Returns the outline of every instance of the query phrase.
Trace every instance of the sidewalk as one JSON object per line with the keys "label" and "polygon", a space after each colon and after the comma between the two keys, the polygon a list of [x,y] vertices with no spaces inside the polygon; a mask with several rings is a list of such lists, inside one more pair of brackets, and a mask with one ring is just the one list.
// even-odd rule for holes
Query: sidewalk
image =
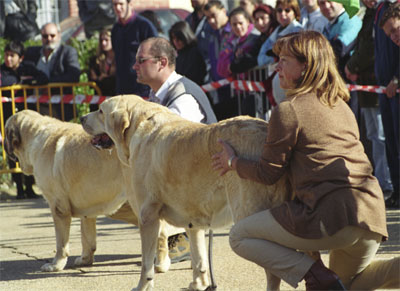
{"label": "sidewalk", "polygon": [[[66,269],[56,273],[45,273],[40,271],[40,267],[51,260],[55,253],[55,239],[54,228],[49,209],[44,199],[22,200],[17,200],[11,195],[6,196],[2,195],[0,205],[0,219],[2,223],[0,229],[0,290],[10,291],[19,290],[55,290],[59,291],[70,290],[94,290],[98,291],[123,290],[131,290],[138,282],[140,274],[140,240],[138,228],[131,225],[103,217],[99,217],[97,221],[97,248],[94,265],[90,267],[73,268],[72,263],[81,252],[80,233],[80,219],[73,219],[71,227],[70,244],[70,256]],[[229,228],[214,231],[214,243],[213,252],[215,279],[220,291],[250,291],[265,290],[266,284],[264,271],[254,264],[244,260],[233,253],[228,242]],[[172,265],[170,271],[164,274],[156,274],[154,290],[186,290],[192,278],[192,272],[190,268],[190,261]],[[388,210],[387,214],[390,239],[381,246],[378,256],[382,258],[400,255],[399,225],[400,219],[400,210]],[[287,283],[281,283],[281,290],[293,290]],[[323,260],[327,264],[327,255],[323,254]],[[304,290],[303,284],[296,290]]]}

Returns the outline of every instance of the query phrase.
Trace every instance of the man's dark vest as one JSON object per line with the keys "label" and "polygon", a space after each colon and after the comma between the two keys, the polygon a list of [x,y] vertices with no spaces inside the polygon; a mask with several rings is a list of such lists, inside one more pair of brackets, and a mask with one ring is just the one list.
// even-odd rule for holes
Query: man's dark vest
{"label": "man's dark vest", "polygon": [[206,118],[201,123],[209,124],[217,122],[217,119],[214,113],[210,103],[206,95],[200,87],[195,83],[186,77],[182,77],[170,86],[166,95],[161,105],[168,106],[178,98],[184,94],[189,94],[193,96],[198,103],[200,107],[201,111]]}

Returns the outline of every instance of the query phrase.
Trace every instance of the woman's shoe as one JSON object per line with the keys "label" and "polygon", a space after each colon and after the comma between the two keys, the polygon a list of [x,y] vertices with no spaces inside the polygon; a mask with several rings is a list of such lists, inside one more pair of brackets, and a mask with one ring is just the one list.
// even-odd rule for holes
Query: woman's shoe
{"label": "woman's shoe", "polygon": [[306,288],[306,290],[346,290],[343,284],[338,276],[332,271],[324,266],[322,260],[317,260],[311,267],[304,277]]}

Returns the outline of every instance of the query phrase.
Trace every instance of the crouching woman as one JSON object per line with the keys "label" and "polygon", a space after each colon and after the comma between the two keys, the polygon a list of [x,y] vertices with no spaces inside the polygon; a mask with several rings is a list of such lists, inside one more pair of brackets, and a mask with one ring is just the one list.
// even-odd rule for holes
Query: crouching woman
{"label": "crouching woman", "polygon": [[[364,290],[399,287],[399,258],[382,261],[373,261],[381,242],[388,238],[386,223],[384,199],[378,181],[372,174],[372,168],[359,139],[359,130],[354,115],[346,103],[349,98],[349,93],[337,69],[334,53],[329,43],[319,32],[306,31],[288,35],[278,40],[273,49],[279,60],[277,70],[282,88],[287,90],[287,99],[272,111],[262,155],[258,161],[249,160],[236,155],[235,149],[225,142],[220,140],[223,150],[213,156],[213,168],[222,174],[234,169],[241,178],[272,185],[285,173],[289,175],[293,188],[295,199],[275,208],[257,213],[240,221],[233,226],[230,235],[231,246],[237,254],[259,265],[296,288],[299,282],[305,280],[306,290]],[[329,250],[329,270],[320,259],[314,260],[305,251]]]}

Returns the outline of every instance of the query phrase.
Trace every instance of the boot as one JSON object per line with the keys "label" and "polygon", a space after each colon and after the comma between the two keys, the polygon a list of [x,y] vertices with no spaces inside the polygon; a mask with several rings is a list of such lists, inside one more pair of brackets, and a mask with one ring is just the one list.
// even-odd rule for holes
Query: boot
{"label": "boot", "polygon": [[28,176],[24,175],[25,185],[25,194],[27,198],[32,199],[39,198],[40,196],[35,193],[33,189],[34,180],[33,176]]}
{"label": "boot", "polygon": [[338,276],[332,271],[324,266],[323,262],[319,259],[314,263],[304,277],[306,288],[306,290],[346,290]]}
{"label": "boot", "polygon": [[25,195],[23,187],[22,174],[20,173],[13,173],[12,176],[12,178],[16,185],[17,190],[17,194],[16,199],[25,199]]}

